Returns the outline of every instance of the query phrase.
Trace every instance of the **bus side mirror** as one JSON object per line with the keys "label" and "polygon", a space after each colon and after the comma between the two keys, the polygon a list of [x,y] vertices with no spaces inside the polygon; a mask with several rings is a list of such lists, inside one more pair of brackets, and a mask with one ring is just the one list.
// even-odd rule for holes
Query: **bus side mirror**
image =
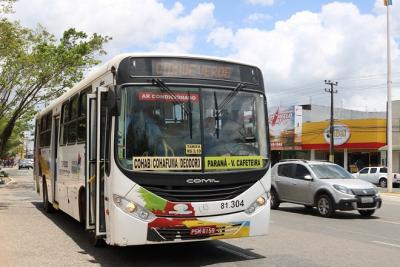
{"label": "bus side mirror", "polygon": [[109,114],[112,116],[119,116],[120,114],[120,103],[119,90],[119,86],[112,86],[108,92],[107,101],[107,106],[109,110]]}

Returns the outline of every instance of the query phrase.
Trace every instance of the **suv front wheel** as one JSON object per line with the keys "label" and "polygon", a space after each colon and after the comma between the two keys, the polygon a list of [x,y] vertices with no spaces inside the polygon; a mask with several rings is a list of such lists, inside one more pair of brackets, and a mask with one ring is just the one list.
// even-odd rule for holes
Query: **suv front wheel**
{"label": "suv front wheel", "polygon": [[334,213],[333,201],[332,200],[328,195],[322,194],[323,195],[319,195],[316,201],[317,210],[320,215],[324,217],[331,217]]}
{"label": "suv front wheel", "polygon": [[270,205],[271,209],[278,209],[280,204],[279,198],[277,192],[272,188],[270,192]]}

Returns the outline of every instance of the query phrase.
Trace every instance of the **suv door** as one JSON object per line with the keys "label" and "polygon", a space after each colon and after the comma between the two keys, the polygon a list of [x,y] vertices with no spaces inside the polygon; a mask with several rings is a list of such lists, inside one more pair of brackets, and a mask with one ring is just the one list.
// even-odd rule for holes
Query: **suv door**
{"label": "suv door", "polygon": [[369,169],[367,166],[366,168],[364,168],[360,170],[358,178],[364,180],[368,181]]}
{"label": "suv door", "polygon": [[307,168],[307,167],[301,164],[296,164],[296,169],[295,176],[292,182],[291,193],[292,197],[291,199],[296,202],[304,204],[308,204],[312,203],[313,193],[312,195],[311,188],[312,180],[308,179],[304,179],[307,175],[312,177],[311,173],[310,172]]}
{"label": "suv door", "polygon": [[378,169],[379,168],[374,167],[372,168],[370,168],[368,177],[368,181],[372,183],[378,183],[379,174]]}
{"label": "suv door", "polygon": [[275,180],[277,188],[277,192],[281,200],[290,200],[290,198],[291,182],[295,174],[296,164],[290,163],[285,163],[283,164],[279,164],[278,167],[277,172],[277,176]]}

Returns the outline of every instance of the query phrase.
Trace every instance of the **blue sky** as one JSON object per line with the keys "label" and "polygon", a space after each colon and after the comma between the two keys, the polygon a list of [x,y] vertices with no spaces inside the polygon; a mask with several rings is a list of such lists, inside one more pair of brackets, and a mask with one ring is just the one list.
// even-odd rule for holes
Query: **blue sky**
{"label": "blue sky", "polygon": [[[384,110],[386,97],[386,15],[382,0],[329,1],[325,0],[223,0],[185,1],[163,0],[68,0],[19,0],[15,6],[15,14],[10,18],[18,20],[25,26],[34,27],[39,23],[43,25],[56,36],[60,36],[65,29],[72,27],[91,33],[95,32],[114,37],[106,47],[108,55],[102,58],[104,61],[120,53],[129,52],[150,52],[202,54],[230,58],[255,64],[261,68],[265,77],[270,105],[282,104],[286,105],[305,104],[311,101],[315,104],[329,104],[329,96],[323,92],[325,79],[337,80],[339,84],[336,104],[344,107],[366,110]],[[392,37],[391,42],[393,69],[393,97],[400,100],[400,0],[393,0],[392,13]]]}

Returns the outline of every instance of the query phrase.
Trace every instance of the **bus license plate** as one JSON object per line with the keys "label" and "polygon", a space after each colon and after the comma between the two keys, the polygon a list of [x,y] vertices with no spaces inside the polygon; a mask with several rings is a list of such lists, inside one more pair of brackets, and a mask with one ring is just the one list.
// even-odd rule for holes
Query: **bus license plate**
{"label": "bus license plate", "polygon": [[374,201],[372,197],[362,197],[361,199],[361,203],[373,203]]}
{"label": "bus license plate", "polygon": [[195,236],[199,236],[215,234],[217,229],[216,230],[216,226],[199,226],[201,227],[197,227],[191,228],[190,233],[190,235]]}

